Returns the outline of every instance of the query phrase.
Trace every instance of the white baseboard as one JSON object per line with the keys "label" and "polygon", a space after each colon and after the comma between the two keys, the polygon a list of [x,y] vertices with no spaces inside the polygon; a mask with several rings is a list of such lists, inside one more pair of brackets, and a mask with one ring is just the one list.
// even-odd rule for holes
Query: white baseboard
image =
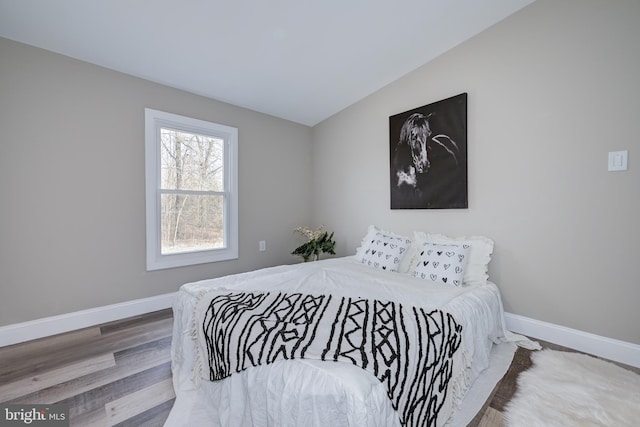
{"label": "white baseboard", "polygon": [[504,313],[507,327],[510,331],[577,350],[634,367],[640,367],[640,345],[605,337],[545,322],[509,313]]}
{"label": "white baseboard", "polygon": [[170,308],[176,293],[170,293],[151,297],[79,311],[0,327],[0,347],[71,331],[113,321],[168,308]]}

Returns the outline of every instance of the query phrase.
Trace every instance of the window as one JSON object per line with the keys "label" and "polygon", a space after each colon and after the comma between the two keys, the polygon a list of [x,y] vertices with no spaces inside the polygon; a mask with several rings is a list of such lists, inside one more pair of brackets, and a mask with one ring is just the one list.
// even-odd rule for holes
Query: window
{"label": "window", "polygon": [[238,240],[237,147],[238,129],[222,125],[150,109],[145,109],[146,204],[147,270],[153,270],[232,259],[238,258]]}

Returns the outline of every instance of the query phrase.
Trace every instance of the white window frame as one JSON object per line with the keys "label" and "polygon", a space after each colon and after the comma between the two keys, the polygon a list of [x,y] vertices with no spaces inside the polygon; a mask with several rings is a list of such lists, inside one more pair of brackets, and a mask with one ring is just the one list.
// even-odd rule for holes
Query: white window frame
{"label": "white window frame", "polygon": [[[146,219],[147,271],[229,260],[238,258],[238,167],[237,163],[238,143],[238,132],[237,128],[147,108],[145,108],[145,168],[146,190]],[[224,229],[225,243],[223,248],[170,254],[161,254],[160,204],[161,166],[160,131],[162,127],[224,139],[224,164],[225,198]]]}

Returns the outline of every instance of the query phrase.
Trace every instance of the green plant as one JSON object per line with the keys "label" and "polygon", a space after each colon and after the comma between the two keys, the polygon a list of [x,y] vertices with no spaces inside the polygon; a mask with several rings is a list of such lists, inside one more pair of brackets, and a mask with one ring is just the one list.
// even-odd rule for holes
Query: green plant
{"label": "green plant", "polygon": [[294,231],[307,237],[308,241],[298,247],[291,253],[292,255],[301,256],[305,262],[309,261],[310,259],[317,260],[321,253],[335,254],[335,242],[333,239],[334,233],[329,234],[329,233],[323,230],[324,226],[320,226],[317,230],[313,231],[306,227],[297,227]]}

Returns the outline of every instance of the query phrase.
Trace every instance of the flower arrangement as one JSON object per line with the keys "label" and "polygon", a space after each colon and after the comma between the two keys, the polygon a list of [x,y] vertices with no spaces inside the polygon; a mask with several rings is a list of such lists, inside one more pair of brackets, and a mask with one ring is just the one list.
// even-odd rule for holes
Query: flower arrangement
{"label": "flower arrangement", "polygon": [[294,233],[299,233],[306,237],[309,240],[295,249],[291,254],[294,255],[301,256],[305,262],[309,261],[310,259],[317,260],[320,254],[324,253],[335,254],[335,242],[333,239],[334,232],[330,234],[324,230],[324,226],[322,225],[315,231],[309,229],[308,227],[299,227],[294,229]]}

